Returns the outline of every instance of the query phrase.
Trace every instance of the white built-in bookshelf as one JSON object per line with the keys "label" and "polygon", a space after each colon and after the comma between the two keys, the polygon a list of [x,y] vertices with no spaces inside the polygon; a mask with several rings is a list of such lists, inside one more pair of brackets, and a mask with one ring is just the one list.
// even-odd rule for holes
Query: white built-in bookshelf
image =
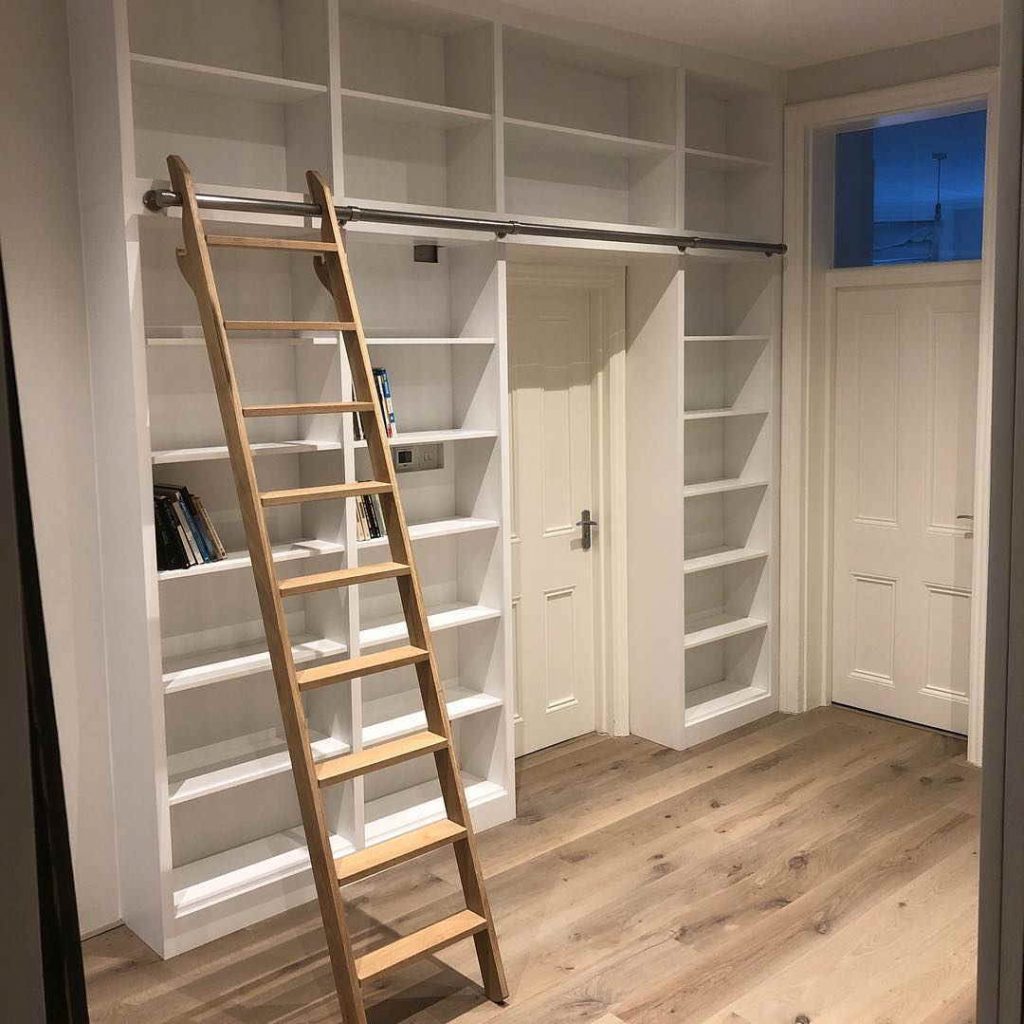
{"label": "white built-in bookshelf", "polygon": [[[781,109],[775,73],[736,61],[506,10],[496,19],[468,0],[194,0],[98,0],[74,26],[97,57],[80,104],[102,143],[82,158],[99,211],[84,231],[104,270],[88,281],[101,330],[94,331],[108,630],[118,638],[109,659],[125,921],[161,954],[171,955],[312,898],[313,890],[255,593],[195,303],[175,264],[181,219],[142,211],[144,189],[166,186],[165,156],[178,152],[190,165],[200,191],[302,199],[308,167],[325,172],[341,203],[773,239],[779,234]],[[507,261],[613,261],[626,266],[629,460],[629,517],[629,684],[634,731],[682,748],[776,707],[773,633],[775,621],[779,260],[628,245],[512,238],[354,222],[345,234],[373,364],[387,369],[399,423],[394,450],[431,452],[429,466],[399,476],[473,820],[483,829],[515,815],[507,399]],[[315,332],[232,338],[243,401],[263,403],[343,401],[351,387],[339,336]],[[312,664],[403,642],[405,632],[395,587],[384,582],[288,599],[286,607],[297,662]],[[356,750],[423,728],[414,673],[399,670],[306,694],[315,758]],[[384,840],[444,814],[429,757],[352,781],[327,793],[328,820],[339,855]],[[368,457],[347,416],[249,420],[263,490],[366,478]],[[216,250],[214,267],[227,317],[320,321],[334,318],[307,256]],[[269,509],[268,525],[281,577],[387,560],[385,540],[357,540],[354,503],[321,502]],[[224,559],[188,569],[157,570],[151,484],[182,484],[201,497],[228,551]],[[208,212],[223,232],[308,237],[315,227],[293,216]],[[413,261],[413,242],[438,243],[437,263]]]}

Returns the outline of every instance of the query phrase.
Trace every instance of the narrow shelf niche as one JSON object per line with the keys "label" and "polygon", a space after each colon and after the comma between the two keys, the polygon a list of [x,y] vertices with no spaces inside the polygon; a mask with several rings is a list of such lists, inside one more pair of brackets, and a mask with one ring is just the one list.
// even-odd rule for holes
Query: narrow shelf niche
{"label": "narrow shelf niche", "polygon": [[686,654],[686,724],[691,725],[768,694],[770,685],[769,647],[766,628],[762,627],[717,642],[688,650]]}
{"label": "narrow shelf niche", "polygon": [[493,27],[488,23],[472,17],[433,10],[414,3],[381,5],[355,0],[340,0],[341,91],[345,197],[349,199],[484,211],[495,210]]}
{"label": "narrow shelf niche", "polygon": [[767,416],[744,416],[687,421],[684,434],[684,485],[698,485],[721,481],[751,482],[769,480],[771,473],[770,432]]}
{"label": "narrow shelf niche", "polygon": [[506,205],[510,214],[670,228],[675,224],[676,141],[674,71],[583,47],[573,46],[507,27],[504,32],[505,168]]}
{"label": "narrow shelf niche", "polygon": [[687,413],[721,410],[756,412],[768,410],[771,400],[770,349],[765,338],[755,338],[750,340],[706,341],[686,339],[684,355],[684,375],[685,409]]}
{"label": "narrow shelf niche", "polygon": [[304,192],[307,167],[331,168],[326,7],[289,0],[235,0],[197,5],[168,5],[151,0],[129,0],[128,11],[132,67],[132,94],[137,176],[165,182],[167,153],[184,153],[196,182],[233,188]]}
{"label": "narrow shelf niche", "polygon": [[745,632],[754,631],[767,622],[770,605],[770,575],[763,561],[750,561],[717,567],[705,572],[685,576],[685,623],[686,647],[690,649]]}
{"label": "narrow shelf niche", "polygon": [[755,560],[766,557],[771,548],[770,511],[765,488],[749,488],[743,490],[712,494],[687,499],[684,504],[684,573],[702,572],[733,561]]}

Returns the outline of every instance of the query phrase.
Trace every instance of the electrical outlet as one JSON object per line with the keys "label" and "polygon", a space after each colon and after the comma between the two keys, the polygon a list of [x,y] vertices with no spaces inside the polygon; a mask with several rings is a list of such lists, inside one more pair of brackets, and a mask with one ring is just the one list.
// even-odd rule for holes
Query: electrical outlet
{"label": "electrical outlet", "polygon": [[393,447],[393,456],[396,473],[442,469],[444,465],[444,446],[440,443],[433,443],[404,447]]}

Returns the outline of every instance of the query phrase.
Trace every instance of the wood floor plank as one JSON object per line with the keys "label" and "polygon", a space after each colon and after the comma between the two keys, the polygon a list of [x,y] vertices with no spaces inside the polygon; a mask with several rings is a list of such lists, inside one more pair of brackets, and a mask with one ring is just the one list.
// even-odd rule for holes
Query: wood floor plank
{"label": "wood floor plank", "polygon": [[[375,980],[368,985],[372,1024],[790,1024],[804,1011],[815,1024],[973,1024],[974,934],[978,773],[964,764],[963,743],[833,707],[803,716],[777,717],[689,752],[666,751],[637,738],[587,737],[525,759],[520,771],[520,820],[481,835],[481,851],[512,989],[508,1007],[497,1007],[482,998],[471,944],[463,943]],[[100,1024],[340,1024],[319,920],[311,904],[163,963],[123,927],[84,943],[92,1020]],[[450,856],[442,850],[345,888],[358,955],[460,908]]]}

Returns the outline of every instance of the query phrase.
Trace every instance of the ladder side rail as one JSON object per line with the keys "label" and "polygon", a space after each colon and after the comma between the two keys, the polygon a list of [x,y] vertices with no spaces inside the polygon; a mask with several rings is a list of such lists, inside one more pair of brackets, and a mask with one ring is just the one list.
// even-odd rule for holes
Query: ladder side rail
{"label": "ladder side rail", "polygon": [[267,531],[261,508],[258,487],[214,276],[189,170],[180,157],[170,156],[167,161],[173,189],[182,197],[184,251],[179,253],[179,266],[197,300],[249,550],[296,787],[310,857],[312,872],[321,908],[332,910],[322,914],[335,985],[346,1024],[365,1024],[366,1019],[355,962],[347,930],[330,839],[317,786],[309,734],[297,683],[282,600],[279,595]]}
{"label": "ladder side rail", "polygon": [[321,238],[337,246],[337,251],[315,258],[318,277],[334,299],[339,321],[352,321],[355,329],[343,333],[357,399],[374,401],[372,427],[365,432],[374,478],[388,483],[391,490],[381,495],[381,504],[392,560],[411,566],[411,573],[397,580],[411,645],[427,650],[429,657],[415,666],[429,731],[446,737],[447,746],[434,754],[443,799],[448,819],[466,828],[466,837],[455,842],[454,850],[467,908],[487,920],[487,929],[473,935],[487,997],[496,1002],[505,1001],[508,991],[498,943],[456,755],[451,725],[440,687],[437,663],[414,557],[381,410],[375,398],[372,370],[345,247],[329,187],[320,174],[310,170],[306,175],[311,195],[324,213],[321,219]]}

